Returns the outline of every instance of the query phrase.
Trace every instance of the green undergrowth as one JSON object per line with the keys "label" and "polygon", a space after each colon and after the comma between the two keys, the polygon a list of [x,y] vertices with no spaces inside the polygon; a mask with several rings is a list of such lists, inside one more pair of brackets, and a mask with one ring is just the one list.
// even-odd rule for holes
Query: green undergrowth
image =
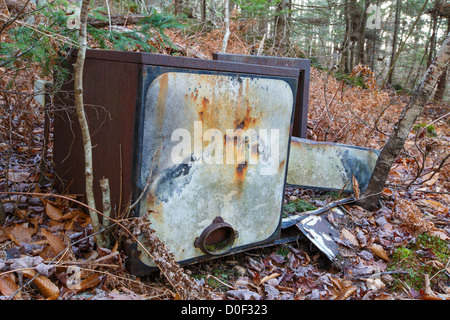
{"label": "green undergrowth", "polygon": [[426,128],[426,135],[430,137],[437,137],[437,133],[433,125],[429,125],[422,123],[420,124],[418,124],[414,125],[413,130],[417,132],[418,132]]}
{"label": "green undergrowth", "polygon": [[309,211],[317,209],[316,207],[307,201],[302,199],[298,199],[287,203],[283,205],[284,211],[284,215],[300,212]]}
{"label": "green undergrowth", "polygon": [[416,290],[423,290],[425,285],[425,274],[429,275],[431,287],[440,282],[445,282],[449,280],[447,275],[444,269],[450,258],[450,244],[438,237],[426,234],[422,234],[417,237],[415,242],[405,247],[398,247],[392,256],[388,265],[388,270],[395,271],[406,271],[406,274],[394,274],[394,289],[399,289],[403,283]]}
{"label": "green undergrowth", "polygon": [[223,291],[230,290],[226,285],[235,281],[240,275],[232,268],[228,269],[218,267],[211,270],[210,274],[196,274],[192,275],[192,278],[199,280],[203,279],[208,286],[214,290]]}

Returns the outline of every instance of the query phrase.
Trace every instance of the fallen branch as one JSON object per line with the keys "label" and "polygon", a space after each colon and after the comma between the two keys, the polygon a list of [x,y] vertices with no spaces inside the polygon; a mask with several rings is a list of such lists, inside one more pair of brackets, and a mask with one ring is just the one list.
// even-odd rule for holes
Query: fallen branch
{"label": "fallen branch", "polygon": [[124,222],[133,233],[133,238],[140,237],[150,249],[153,255],[149,255],[178,294],[178,298],[184,300],[207,300],[214,299],[214,296],[211,290],[207,287],[203,286],[187,274],[185,272],[175,260],[173,254],[170,253],[164,242],[161,241],[150,227],[150,222],[147,217],[137,217]]}
{"label": "fallen branch", "polygon": [[106,16],[105,15],[105,19],[99,19],[89,18],[87,22],[91,26],[96,28],[100,28],[115,25],[125,26],[128,25],[134,25],[138,24],[141,20],[145,18],[147,16],[140,14],[131,14],[129,15],[112,15],[111,14],[110,19]]}
{"label": "fallen branch", "polygon": [[388,274],[408,274],[408,272],[406,271],[401,270],[395,271],[396,270],[392,271],[386,271],[374,273],[366,274],[355,277],[354,277],[351,279],[358,280],[356,279],[375,277],[380,277],[381,275]]}

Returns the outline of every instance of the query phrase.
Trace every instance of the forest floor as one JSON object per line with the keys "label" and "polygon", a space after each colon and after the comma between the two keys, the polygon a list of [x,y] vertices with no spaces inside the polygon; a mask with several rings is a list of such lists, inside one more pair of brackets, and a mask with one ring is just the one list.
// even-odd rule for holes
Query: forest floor
{"label": "forest floor", "polygon": [[[450,167],[447,159],[450,142],[449,105],[429,103],[406,143],[405,148],[392,169],[383,194],[380,209],[372,213],[354,205],[344,205],[345,218],[336,222],[341,232],[340,245],[344,263],[340,269],[334,267],[323,253],[305,238],[281,245],[251,250],[183,267],[186,274],[211,288],[216,298],[234,300],[280,300],[284,299],[309,300],[357,300],[450,299],[450,213]],[[124,267],[127,259],[116,238],[112,249],[97,248],[94,244],[89,216],[75,203],[57,195],[45,198],[39,195],[52,193],[53,172],[51,167],[44,172],[46,182],[39,184],[44,129],[42,113],[23,113],[19,118],[1,123],[2,139],[0,146],[0,184],[1,198],[6,211],[6,219],[0,229],[0,299],[74,299],[83,300],[146,299],[171,300],[179,297],[171,284],[159,272],[143,277],[132,276]],[[345,84],[328,72],[312,68],[308,125],[308,139],[324,140],[380,149],[400,112],[410,98],[389,89],[381,90],[368,84],[366,89]],[[168,31],[169,37],[192,57],[202,55],[208,58],[222,46],[219,31],[186,36],[174,31]],[[304,201],[319,207],[347,195],[337,193],[286,187],[285,204]],[[248,54],[252,46],[244,42],[239,29],[232,26],[229,48],[230,53]],[[31,69],[18,91],[29,92],[35,75]],[[370,81],[374,76],[359,67],[355,73]],[[32,110],[41,108],[30,98],[27,105]],[[3,121],[11,115],[3,110]],[[51,160],[51,144],[46,159]]]}

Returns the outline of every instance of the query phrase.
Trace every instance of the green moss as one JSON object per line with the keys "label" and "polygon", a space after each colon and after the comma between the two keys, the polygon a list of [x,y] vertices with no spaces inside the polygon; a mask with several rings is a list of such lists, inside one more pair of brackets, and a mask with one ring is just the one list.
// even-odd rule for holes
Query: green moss
{"label": "green moss", "polygon": [[396,92],[397,93],[401,93],[405,91],[405,90],[402,85],[398,84],[395,84],[393,87]]}
{"label": "green moss", "polygon": [[416,248],[423,248],[428,249],[433,256],[436,256],[437,260],[443,263],[447,263],[450,256],[450,250],[448,242],[447,242],[436,236],[432,236],[427,234],[422,234],[417,237]]}
{"label": "green moss", "polygon": [[413,251],[412,251],[409,249],[402,247],[399,247],[394,255],[396,256],[396,260],[402,260],[409,259],[413,257]]}
{"label": "green moss", "polygon": [[341,72],[337,72],[336,71],[335,76],[338,81],[340,81],[344,80],[345,84],[355,86],[360,87],[364,89],[367,88],[364,81],[364,78],[360,76],[352,76],[340,73]]}
{"label": "green moss", "polygon": [[229,239],[225,239],[221,241],[220,242],[208,245],[205,246],[205,248],[208,252],[213,253],[217,253],[223,250],[228,247],[230,242]]}
{"label": "green moss", "polygon": [[436,283],[440,281],[446,281],[448,277],[442,272],[439,273],[440,269],[431,264],[427,264],[427,261],[436,260],[445,265],[450,257],[449,243],[443,240],[438,237],[427,234],[422,234],[417,237],[416,242],[406,247],[398,247],[392,256],[388,265],[388,270],[402,271],[406,271],[408,274],[398,274],[394,275],[394,287],[399,287],[401,284],[400,280],[416,290],[424,289],[424,275],[428,274],[430,278],[433,276],[432,283]]}
{"label": "green moss", "polygon": [[287,213],[291,213],[309,211],[317,209],[316,207],[307,201],[306,201],[302,199],[298,199],[296,200],[288,203],[284,205],[284,212]]}
{"label": "green moss", "polygon": [[338,200],[341,199],[342,195],[340,192],[330,191],[328,192],[326,192],[325,195],[330,198],[330,199],[334,201],[334,200]]}

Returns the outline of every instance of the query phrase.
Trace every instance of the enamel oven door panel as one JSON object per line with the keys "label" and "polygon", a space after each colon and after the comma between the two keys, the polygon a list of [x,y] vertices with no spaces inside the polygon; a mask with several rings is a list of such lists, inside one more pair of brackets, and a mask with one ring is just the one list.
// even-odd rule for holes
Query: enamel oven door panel
{"label": "enamel oven door panel", "polygon": [[[157,235],[168,247],[178,261],[194,261],[202,256],[221,255],[252,244],[266,242],[279,236],[290,139],[296,80],[291,78],[259,76],[229,73],[203,72],[161,67],[144,66],[143,75],[142,107],[140,113],[141,139],[138,146],[137,191],[144,194],[137,210],[140,216],[148,216]],[[139,259],[148,266],[154,266],[153,261],[142,251]]]}

